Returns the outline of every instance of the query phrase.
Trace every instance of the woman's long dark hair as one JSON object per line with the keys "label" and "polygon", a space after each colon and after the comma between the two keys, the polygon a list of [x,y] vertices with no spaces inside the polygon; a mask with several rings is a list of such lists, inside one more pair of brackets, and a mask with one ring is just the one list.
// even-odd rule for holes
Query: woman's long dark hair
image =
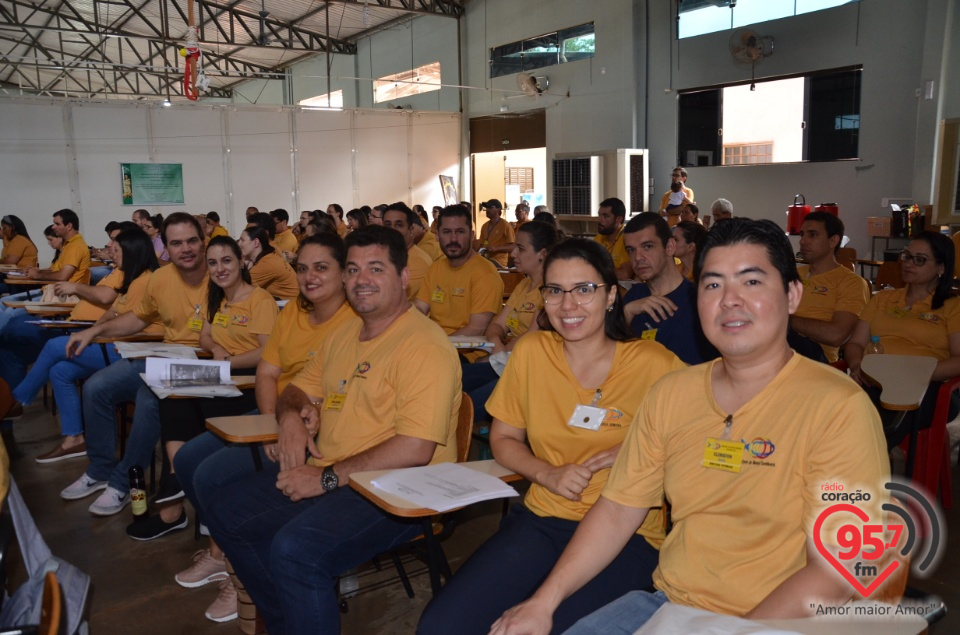
{"label": "woman's long dark hair", "polygon": [[[604,247],[594,240],[579,238],[571,238],[558,243],[548,254],[544,263],[544,278],[545,284],[549,269],[556,261],[571,260],[582,260],[596,270],[605,286],[603,290],[607,294],[611,288],[615,290],[613,308],[606,312],[604,323],[605,336],[612,340],[621,342],[636,339],[625,320],[622,299],[616,289],[618,282],[616,271],[611,255]],[[545,311],[541,311],[537,319],[540,330],[555,331],[547,316]]]}
{"label": "woman's long dark hair", "polygon": [[0,219],[0,223],[9,225],[14,228],[15,235],[20,235],[25,237],[32,243],[34,242],[30,238],[24,223],[20,218],[14,215],[5,215]]}
{"label": "woman's long dark hair", "polygon": [[122,253],[122,262],[121,269],[123,273],[122,285],[117,289],[117,293],[122,295],[127,293],[131,284],[145,271],[154,271],[160,266],[151,240],[141,228],[122,230],[114,239]]}
{"label": "woman's long dark hair", "polygon": [[[59,238],[54,229],[54,225],[50,225],[45,228],[44,233],[45,236],[50,237]],[[57,262],[60,256],[61,250],[56,248],[51,264]]]}
{"label": "woman's long dark hair", "polygon": [[942,307],[945,302],[950,296],[956,258],[954,245],[951,239],[937,232],[929,231],[923,231],[912,239],[921,240],[928,244],[937,263],[941,264],[945,270],[938,278],[937,285],[933,295],[931,308],[936,310]]}
{"label": "woman's long dark hair", "polygon": [[346,213],[346,218],[355,220],[357,222],[358,228],[362,228],[369,224],[367,217],[360,209],[353,209]]}
{"label": "woman's long dark hair", "polygon": [[164,219],[163,215],[158,213],[158,214],[152,216],[148,216],[148,220],[153,228],[159,232],[163,233],[162,232],[163,223]]}
{"label": "woman's long dark hair", "polygon": [[270,238],[268,232],[258,225],[253,225],[242,230],[250,240],[259,240],[262,251],[251,264],[251,267],[254,266],[267,254],[274,253],[275,249],[270,243]]}
{"label": "woman's long dark hair", "polygon": [[[212,247],[222,246],[226,246],[232,251],[235,257],[240,264],[242,281],[252,285],[250,274],[244,264],[242,253],[239,246],[235,240],[228,236],[217,236],[211,240],[206,248],[207,254]],[[224,289],[217,285],[211,276],[208,283],[207,319],[212,324],[221,304],[225,297],[225,293]]]}
{"label": "woman's long dark hair", "polygon": [[[328,249],[334,259],[340,267],[341,271],[345,268],[346,256],[346,250],[344,242],[337,234],[328,232],[320,232],[304,239],[298,250],[298,259],[300,253],[307,245],[317,245]],[[312,311],[314,307],[313,303],[305,297],[301,291],[298,295],[298,306],[301,311],[308,313]]]}

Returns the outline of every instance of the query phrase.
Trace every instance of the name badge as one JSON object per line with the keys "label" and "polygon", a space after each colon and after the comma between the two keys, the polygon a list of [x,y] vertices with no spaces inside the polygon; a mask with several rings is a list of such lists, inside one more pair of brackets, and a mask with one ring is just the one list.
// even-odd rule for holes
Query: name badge
{"label": "name badge", "polygon": [[431,296],[431,302],[436,303],[443,303],[445,298],[445,293],[441,290],[435,290]]}
{"label": "name badge", "polygon": [[222,327],[227,327],[229,322],[228,315],[218,312],[214,316],[213,324]]}
{"label": "name badge", "polygon": [[603,421],[607,414],[607,410],[601,407],[585,405],[577,405],[576,409],[571,417],[568,421],[569,426],[595,431],[599,430]]}
{"label": "name badge", "polygon": [[195,317],[187,321],[187,326],[190,331],[199,332],[202,330],[202,326],[203,322],[200,318]]}
{"label": "name badge", "polygon": [[516,314],[511,314],[506,321],[506,325],[508,330],[515,331],[519,330],[520,326],[520,320]]}
{"label": "name badge", "polygon": [[708,437],[706,440],[704,453],[701,465],[705,467],[735,473],[740,473],[743,459],[744,445],[740,442]]}
{"label": "name badge", "polygon": [[345,402],[347,394],[343,393],[332,393],[325,401],[324,406],[324,410],[341,411]]}
{"label": "name badge", "polygon": [[649,329],[645,330],[641,333],[641,339],[644,340],[652,340],[650,341],[656,340],[656,336],[659,329]]}

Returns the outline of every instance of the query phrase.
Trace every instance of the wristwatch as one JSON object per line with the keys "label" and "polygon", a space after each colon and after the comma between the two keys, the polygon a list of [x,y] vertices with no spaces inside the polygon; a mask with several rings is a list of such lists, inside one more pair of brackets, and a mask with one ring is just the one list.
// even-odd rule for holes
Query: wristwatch
{"label": "wristwatch", "polygon": [[323,470],[321,477],[321,484],[324,491],[329,492],[335,490],[339,484],[339,480],[333,468],[333,465],[328,465]]}

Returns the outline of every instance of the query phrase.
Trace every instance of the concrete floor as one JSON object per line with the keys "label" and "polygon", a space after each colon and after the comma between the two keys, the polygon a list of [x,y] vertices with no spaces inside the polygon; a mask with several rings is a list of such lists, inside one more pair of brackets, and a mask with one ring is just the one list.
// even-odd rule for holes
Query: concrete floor
{"label": "concrete floor", "polygon": [[[210,634],[239,633],[236,621],[219,625],[204,619],[203,612],[217,594],[216,584],[190,590],[175,584],[174,575],[190,564],[192,554],[206,543],[195,541],[192,523],[188,529],[150,542],[132,541],[123,530],[132,518],[128,509],[110,518],[96,518],[86,510],[95,497],[69,502],[61,499],[58,492],[80,475],[86,467],[86,459],[73,459],[45,465],[34,463],[33,458],[51,447],[60,437],[54,418],[39,403],[27,408],[26,415],[14,424],[14,434],[21,457],[11,460],[11,470],[39,527],[53,552],[89,573],[94,584],[90,603],[90,627],[93,634],[135,633],[139,635]],[[398,583],[350,598],[342,623],[342,635],[399,634],[413,633],[418,617],[430,595],[428,579],[422,574],[412,579],[417,596],[410,600]],[[940,595],[953,610],[933,632],[960,633],[960,562],[960,507],[945,513],[948,539],[946,553],[935,572],[926,580],[911,580],[911,585],[925,592]],[[444,546],[453,570],[487,537],[495,531],[502,507],[498,501],[473,506]],[[385,567],[381,575],[369,569],[361,572],[363,586],[392,575],[393,567]],[[17,554],[11,562],[11,579],[18,583],[23,574]],[[960,470],[953,461],[954,490],[960,492]],[[407,568],[424,570],[415,562]]]}

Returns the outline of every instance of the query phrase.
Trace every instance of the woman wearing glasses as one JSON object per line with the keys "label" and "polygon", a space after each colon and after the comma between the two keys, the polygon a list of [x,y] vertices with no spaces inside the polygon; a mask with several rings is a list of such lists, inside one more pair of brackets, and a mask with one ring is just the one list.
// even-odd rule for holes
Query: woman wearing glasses
{"label": "woman wearing glasses", "polygon": [[[498,533],[481,546],[426,609],[417,630],[423,634],[457,632],[485,634],[505,610],[530,596],[555,564],[580,521],[598,497],[627,430],[648,390],[662,376],[685,365],[657,342],[634,340],[624,320],[612,257],[598,242],[573,238],[556,246],[544,260],[543,311],[538,319],[541,330],[527,333],[517,344],[486,407],[494,419],[489,439],[496,461],[528,479],[532,484],[525,498],[503,519]],[[628,591],[650,586],[666,521],[660,510],[654,510],[617,558],[589,584],[561,604],[554,621],[554,633],[562,632],[583,616]]]}
{"label": "woman wearing glasses", "polygon": [[[938,233],[925,231],[911,241],[900,257],[902,277],[906,287],[879,291],[867,304],[850,339],[844,348],[844,356],[849,366],[852,378],[869,387],[870,381],[861,373],[860,364],[873,336],[878,336],[885,353],[892,354],[936,357],[938,361],[930,386],[919,409],[908,414],[895,429],[885,429],[889,446],[894,446],[913,430],[929,426],[940,384],[944,380],[960,375],[960,299],[949,297],[955,260],[954,246],[949,238]],[[960,410],[960,403],[951,403],[951,418]],[[886,426],[888,417],[883,417]]]}

